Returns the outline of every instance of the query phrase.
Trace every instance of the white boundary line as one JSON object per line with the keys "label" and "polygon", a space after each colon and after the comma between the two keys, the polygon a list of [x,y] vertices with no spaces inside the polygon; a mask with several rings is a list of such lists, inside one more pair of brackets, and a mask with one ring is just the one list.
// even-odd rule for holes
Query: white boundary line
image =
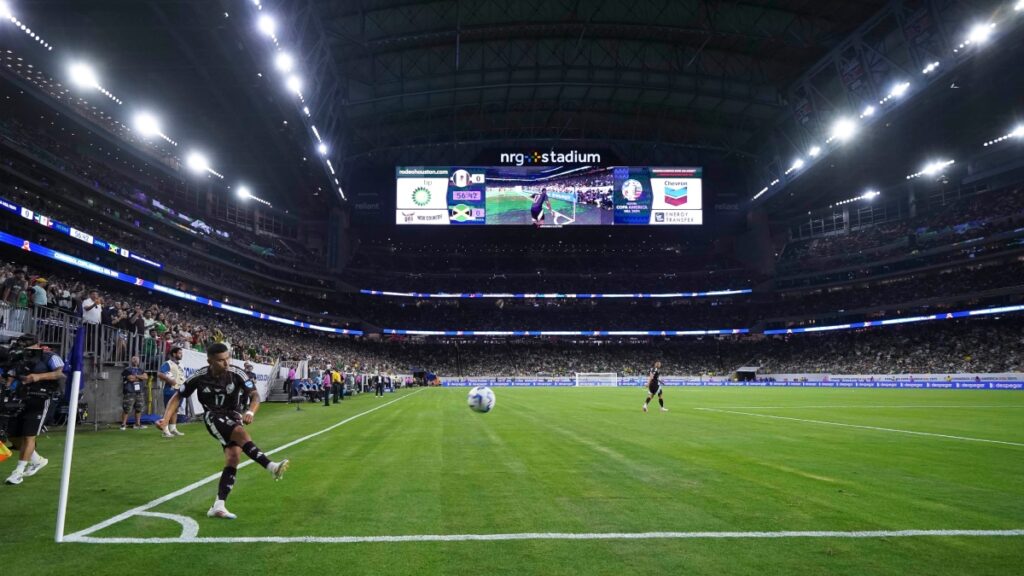
{"label": "white boundary line", "polygon": [[173,544],[188,543],[211,544],[238,543],[322,543],[336,544],[434,542],[495,541],[550,540],[638,540],[661,539],[734,539],[859,538],[956,537],[1024,537],[1024,529],[1006,529],[1002,530],[890,530],[868,531],[805,531],[739,532],[655,532],[633,533],[528,533],[378,536],[344,536],[330,537],[308,536],[286,537],[211,537],[183,538],[113,538],[77,537],[68,541],[90,544]]}
{"label": "white boundary line", "polygon": [[900,433],[905,434],[967,441],[987,443],[1020,447],[1024,447],[1024,443],[959,436],[888,428],[863,425],[858,425],[826,421],[762,414],[710,408],[695,408],[695,410],[741,415],[757,417],[836,426],[869,430]]}
{"label": "white boundary line", "polygon": [[[66,536],[64,541],[83,541],[82,538],[138,514],[185,494],[214,481],[219,480],[221,473],[215,473],[185,487],[130,510],[87,528]],[[419,393],[427,388],[422,388],[411,393],[403,395],[386,403],[352,416],[325,429],[303,437],[264,453],[268,456],[286,449],[326,433],[367,414],[374,412],[394,403]],[[252,464],[253,460],[247,460],[239,465],[239,469]],[[179,538],[174,541],[181,541]]]}

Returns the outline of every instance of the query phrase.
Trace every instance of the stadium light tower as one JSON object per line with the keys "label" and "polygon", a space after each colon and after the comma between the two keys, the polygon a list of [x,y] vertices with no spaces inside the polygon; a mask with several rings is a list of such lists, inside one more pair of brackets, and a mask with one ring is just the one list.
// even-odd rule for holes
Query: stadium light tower
{"label": "stadium light tower", "polygon": [[0,0],[0,18],[6,19],[10,19],[13,17],[13,13],[11,12],[10,8],[5,0]]}
{"label": "stadium light tower", "polygon": [[252,196],[251,191],[248,187],[244,185],[240,185],[237,191],[237,197],[243,200],[249,200]]}
{"label": "stadium light tower", "polygon": [[72,82],[77,86],[85,88],[99,88],[99,80],[93,68],[85,63],[78,62],[70,65],[69,70],[69,74]]}
{"label": "stadium light tower", "polygon": [[298,76],[292,75],[287,78],[286,82],[286,86],[289,91],[297,94],[301,93],[302,83]]}
{"label": "stadium light tower", "polygon": [[326,144],[322,143],[321,143],[317,146],[318,152],[322,155],[326,155],[328,151],[328,148]]}
{"label": "stadium light tower", "polygon": [[[1014,137],[1020,138],[1024,138],[1024,123],[1016,127],[1012,133]],[[1021,5],[1024,6],[1024,0],[1022,1]]]}
{"label": "stadium light tower", "polygon": [[809,156],[814,157],[818,157],[821,153],[821,148],[818,146],[814,146],[808,152]]}

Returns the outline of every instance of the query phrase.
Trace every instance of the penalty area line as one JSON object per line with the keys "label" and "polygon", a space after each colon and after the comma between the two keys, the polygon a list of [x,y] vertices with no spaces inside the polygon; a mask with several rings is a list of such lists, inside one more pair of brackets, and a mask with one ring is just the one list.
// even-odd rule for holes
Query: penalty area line
{"label": "penalty area line", "polygon": [[492,541],[557,540],[612,540],[689,539],[797,539],[820,538],[849,539],[883,538],[943,537],[1024,537],[1024,529],[1005,529],[1001,530],[884,530],[862,531],[808,531],[688,532],[602,533],[525,533],[379,536],[356,536],[234,537],[158,538],[104,538],[85,536],[67,537],[66,542],[89,544],[170,544],[191,543],[207,544],[274,543],[284,544],[297,543],[336,544]]}
{"label": "penalty area line", "polygon": [[[80,531],[65,536],[65,541],[83,541],[82,538],[133,516],[151,509],[217,480],[221,477],[221,473],[218,472],[173,492],[103,521]],[[319,431],[300,438],[266,452],[268,456],[289,448],[333,430],[356,419],[426,390],[422,388],[411,393],[406,394],[373,408],[357,414]],[[252,460],[247,460],[239,465],[238,469],[254,464]],[[185,541],[180,539],[171,539],[175,541]]]}

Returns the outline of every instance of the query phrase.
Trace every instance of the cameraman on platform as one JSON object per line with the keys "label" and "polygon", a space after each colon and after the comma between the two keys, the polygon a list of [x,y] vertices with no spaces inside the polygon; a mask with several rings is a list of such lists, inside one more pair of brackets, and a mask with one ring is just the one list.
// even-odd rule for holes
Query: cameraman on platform
{"label": "cameraman on platform", "polygon": [[53,396],[61,389],[66,378],[63,372],[64,363],[58,355],[43,349],[34,336],[24,335],[17,340],[11,351],[12,364],[8,366],[6,374],[6,389],[4,396],[7,405],[22,404],[17,415],[10,419],[7,432],[15,448],[20,451],[19,461],[15,469],[6,480],[7,485],[20,485],[25,477],[32,476],[49,463],[35,451],[36,438],[41,431]]}

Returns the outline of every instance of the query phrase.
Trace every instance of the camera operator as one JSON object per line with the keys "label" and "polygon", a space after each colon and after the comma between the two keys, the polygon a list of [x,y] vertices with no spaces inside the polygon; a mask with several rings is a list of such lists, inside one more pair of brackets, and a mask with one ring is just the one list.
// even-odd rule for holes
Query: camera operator
{"label": "camera operator", "polygon": [[4,396],[22,404],[18,414],[11,419],[7,432],[14,446],[20,453],[18,465],[5,482],[10,485],[20,485],[24,478],[35,474],[47,464],[48,460],[40,456],[35,450],[36,438],[41,431],[48,411],[51,399],[57,391],[62,389],[66,378],[63,372],[64,363],[58,355],[43,349],[34,336],[26,335],[19,338],[11,350],[11,362],[7,369],[6,382],[9,393]]}

